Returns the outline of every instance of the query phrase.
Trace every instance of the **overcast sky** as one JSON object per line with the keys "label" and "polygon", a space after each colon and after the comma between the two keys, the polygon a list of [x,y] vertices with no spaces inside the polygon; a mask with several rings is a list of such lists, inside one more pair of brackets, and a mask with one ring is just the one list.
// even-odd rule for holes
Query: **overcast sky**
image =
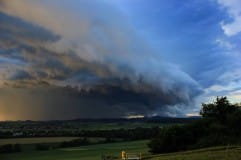
{"label": "overcast sky", "polygon": [[135,115],[152,116],[156,115],[165,116],[178,116],[197,115],[202,102],[210,102],[217,96],[227,96],[233,103],[241,101],[241,43],[241,0],[235,0],[167,0],[90,0],[0,0],[0,120],[24,120],[28,119],[39,120],[84,118],[109,118],[126,117]]}

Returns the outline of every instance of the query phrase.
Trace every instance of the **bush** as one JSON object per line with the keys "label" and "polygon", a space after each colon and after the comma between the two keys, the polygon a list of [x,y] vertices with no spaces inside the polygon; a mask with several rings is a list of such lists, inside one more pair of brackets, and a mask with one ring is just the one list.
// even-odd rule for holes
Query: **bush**
{"label": "bush", "polygon": [[13,152],[13,148],[11,144],[8,144],[0,146],[0,153],[12,153]]}
{"label": "bush", "polygon": [[50,146],[47,144],[36,144],[35,148],[37,149],[35,150],[41,151],[45,151],[50,149]]}
{"label": "bush", "polygon": [[75,147],[79,146],[86,145],[90,144],[89,140],[86,138],[78,138],[80,139],[76,139],[71,141],[65,141],[61,143],[59,147],[62,148],[71,147]]}
{"label": "bush", "polygon": [[21,152],[22,151],[21,146],[20,144],[14,144],[13,147],[14,152]]}
{"label": "bush", "polygon": [[183,150],[187,149],[188,145],[193,143],[194,139],[192,134],[183,126],[174,126],[170,127],[167,127],[162,129],[161,133],[158,138],[153,139],[148,145],[151,149],[150,152],[155,153],[163,153],[172,152],[176,151]]}
{"label": "bush", "polygon": [[194,149],[205,147],[217,146],[218,145],[241,144],[241,137],[240,139],[241,131],[240,123],[241,119],[241,110],[238,105],[234,105],[229,102],[226,97],[216,98],[216,102],[208,104],[202,104],[201,115],[204,117],[198,121],[193,123],[180,126],[176,126],[166,127],[160,130],[159,136],[153,139],[149,142],[150,152],[155,153],[161,153],[172,152],[189,149],[191,148]]}
{"label": "bush", "polygon": [[213,118],[220,121],[225,122],[230,114],[231,114],[237,111],[238,110],[238,106],[232,104],[228,101],[227,97],[217,97],[215,102],[214,103],[202,104],[202,108],[200,112],[201,115],[205,118]]}
{"label": "bush", "polygon": [[228,137],[220,135],[209,135],[211,136],[206,136],[199,139],[199,141],[195,144],[194,148],[202,148],[216,146],[222,145],[226,145],[230,144],[228,142]]}
{"label": "bush", "polygon": [[0,153],[8,153],[21,152],[21,146],[18,144],[13,144],[15,145],[9,144],[4,145],[0,146]]}

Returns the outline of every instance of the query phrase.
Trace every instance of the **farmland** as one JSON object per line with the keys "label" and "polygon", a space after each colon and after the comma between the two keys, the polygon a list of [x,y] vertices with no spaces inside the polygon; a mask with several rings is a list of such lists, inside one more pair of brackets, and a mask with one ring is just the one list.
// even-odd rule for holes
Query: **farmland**
{"label": "farmland", "polygon": [[[19,159],[29,160],[36,159],[46,160],[51,159],[56,159],[60,160],[85,158],[86,160],[91,159],[100,159],[102,154],[110,154],[118,158],[122,150],[127,150],[131,152],[140,152],[144,154],[148,154],[148,149],[147,142],[150,140],[144,140],[150,138],[157,130],[160,127],[173,124],[181,124],[184,120],[188,123],[193,119],[177,119],[173,120],[167,119],[136,119],[132,120],[122,119],[106,119],[104,120],[82,120],[60,121],[18,121],[0,122],[0,130],[2,138],[0,140],[0,146],[10,144],[14,145],[16,144],[20,145],[21,152],[15,153],[5,153],[1,155],[4,160]],[[38,144],[48,146],[43,150],[38,150],[37,148]],[[82,141],[86,138],[86,142]]]}
{"label": "farmland", "polygon": [[[16,122],[2,122],[0,126],[1,126],[2,137],[0,141],[1,150],[0,159],[7,160],[76,160],[80,159],[89,160],[100,160],[103,155],[111,156],[115,160],[119,160],[121,152],[123,150],[130,153],[142,154],[143,159],[152,160],[224,160],[228,159],[233,160],[239,160],[241,157],[241,146],[237,143],[218,144],[207,146],[197,146],[204,143],[197,143],[199,145],[190,145],[183,149],[173,150],[162,152],[153,152],[149,142],[155,142],[155,137],[165,140],[168,139],[167,143],[159,143],[164,141],[158,141],[158,146],[163,145],[164,148],[176,147],[179,141],[183,139],[186,141],[181,144],[188,144],[188,139],[190,139],[190,135],[185,133],[190,133],[197,128],[200,129],[203,127],[207,128],[206,123],[210,123],[210,121],[200,120],[195,120],[194,123],[192,119],[185,121],[189,123],[183,123],[183,121],[171,122],[168,123],[138,120],[134,121],[128,120],[119,120],[115,121],[111,120],[98,122],[66,121],[62,121],[36,122],[32,121]],[[207,136],[208,143],[211,140]],[[238,142],[238,138],[234,140]],[[216,146],[211,148],[206,147]],[[170,137],[167,135],[173,135]],[[185,135],[187,135],[186,140]],[[207,141],[199,141],[203,142]]]}
{"label": "farmland", "polygon": [[118,157],[119,157],[122,150],[125,150],[130,152],[134,152],[146,154],[148,153],[147,141],[136,141],[132,142],[124,142],[116,143],[102,144],[92,145],[77,147],[60,149],[56,149],[47,151],[24,151],[20,153],[8,154],[0,155],[2,159],[7,160],[17,160],[15,159],[22,160],[52,160],[56,159],[61,160],[75,160],[79,159],[90,160],[97,160],[101,159],[101,155],[105,154],[112,155]]}
{"label": "farmland", "polygon": [[0,138],[18,138],[41,137],[81,137],[79,136],[85,137],[89,137],[89,133],[86,132],[104,131],[119,130],[123,129],[128,130],[139,128],[145,128],[149,129],[155,127],[161,127],[172,124],[179,124],[190,123],[197,119],[187,118],[154,118],[152,119],[144,118],[142,119],[94,119],[96,120],[91,119],[87,119],[60,121],[12,121],[0,122]]}
{"label": "farmland", "polygon": [[63,148],[46,151],[26,151],[19,153],[8,154],[0,155],[0,158],[6,160],[54,160],[54,159],[59,160],[76,160],[80,159],[89,160],[100,160],[102,155],[111,155],[117,158],[119,157],[122,150],[129,152],[136,153],[143,153],[144,159],[153,160],[228,160],[241,160],[241,146],[233,146],[215,147],[189,151],[164,154],[151,155],[148,151],[147,142],[149,141],[145,140],[143,141],[124,142],[116,143],[100,144],[92,145],[77,147]]}

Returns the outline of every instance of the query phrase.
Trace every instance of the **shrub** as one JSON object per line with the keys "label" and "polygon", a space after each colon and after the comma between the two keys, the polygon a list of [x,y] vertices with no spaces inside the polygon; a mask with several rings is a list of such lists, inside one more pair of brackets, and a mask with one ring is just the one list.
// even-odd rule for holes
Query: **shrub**
{"label": "shrub", "polygon": [[238,105],[234,105],[229,102],[226,97],[220,97],[222,98],[217,97],[216,102],[207,104],[202,104],[201,115],[204,117],[200,120],[191,124],[188,124],[180,126],[176,126],[166,127],[162,129],[157,137],[151,140],[149,144],[150,152],[155,153],[161,153],[178,151],[182,150],[214,146],[221,145],[237,144],[241,144],[241,137],[240,139],[241,129],[240,125],[241,117],[241,110]]}
{"label": "shrub", "polygon": [[50,149],[50,146],[47,144],[36,144],[35,148],[37,149],[35,150],[41,151],[45,151]]}
{"label": "shrub", "polygon": [[188,131],[186,127],[182,126],[173,126],[171,127],[167,127],[163,129],[158,138],[153,139],[149,144],[148,144],[151,149],[150,152],[155,153],[161,153],[172,152],[181,150],[185,150],[189,144],[192,144],[194,140],[193,135]]}
{"label": "shrub", "polygon": [[90,144],[89,140],[86,138],[78,138],[80,139],[76,139],[71,141],[65,141],[59,144],[61,145],[59,146],[60,148],[73,147],[79,146],[86,145]]}
{"label": "shrub", "polygon": [[21,146],[20,144],[14,144],[13,147],[14,152],[21,152],[22,151]]}
{"label": "shrub", "polygon": [[13,144],[15,145],[9,144],[4,145],[0,146],[0,153],[8,153],[21,152],[21,146],[18,144]]}

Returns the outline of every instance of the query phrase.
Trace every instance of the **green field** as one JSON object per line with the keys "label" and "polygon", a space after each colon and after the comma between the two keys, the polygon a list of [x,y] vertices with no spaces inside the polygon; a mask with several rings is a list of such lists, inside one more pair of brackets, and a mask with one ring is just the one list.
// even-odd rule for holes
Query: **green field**
{"label": "green field", "polygon": [[142,153],[144,158],[148,160],[241,160],[241,146],[217,147],[209,148],[189,151],[173,153],[168,154],[152,155],[148,152],[147,141],[135,141],[133,142],[126,142],[103,144],[99,144],[86,146],[69,148],[55,149],[47,151],[34,151],[32,150],[20,152],[22,153],[4,154],[0,155],[0,160],[81,160],[100,160],[102,155],[111,155],[116,157],[120,157],[120,154],[122,150],[133,153]]}
{"label": "green field", "polygon": [[77,137],[45,137],[41,138],[37,137],[39,138],[18,138],[4,139],[0,139],[0,145],[9,144],[28,144],[45,143],[54,143],[66,141],[70,141],[79,138]]}
{"label": "green field", "polygon": [[190,151],[174,153],[157,155],[150,156],[146,159],[151,160],[241,160],[241,147],[239,146],[231,146],[227,147],[216,147],[203,149]]}
{"label": "green field", "polygon": [[103,144],[84,146],[80,147],[68,148],[60,149],[45,151],[25,151],[20,153],[8,154],[1,155],[0,159],[3,160],[81,160],[100,160],[102,154],[106,154],[115,156],[119,157],[122,150],[125,150],[129,152],[140,153],[144,153],[142,154],[148,153],[148,149],[146,145],[148,141],[136,141],[134,142],[125,142],[119,143]]}

